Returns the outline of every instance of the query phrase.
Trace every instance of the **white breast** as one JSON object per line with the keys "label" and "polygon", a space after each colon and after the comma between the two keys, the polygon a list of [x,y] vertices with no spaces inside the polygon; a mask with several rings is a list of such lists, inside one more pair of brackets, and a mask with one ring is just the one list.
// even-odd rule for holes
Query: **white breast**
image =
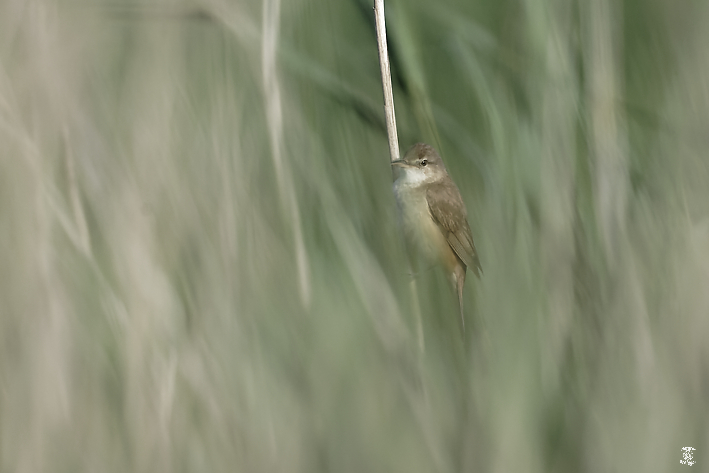
{"label": "white breast", "polygon": [[400,221],[407,242],[425,258],[431,262],[438,262],[441,256],[441,251],[448,249],[448,244],[436,223],[432,219],[424,190],[403,177],[394,182],[394,192],[399,209]]}

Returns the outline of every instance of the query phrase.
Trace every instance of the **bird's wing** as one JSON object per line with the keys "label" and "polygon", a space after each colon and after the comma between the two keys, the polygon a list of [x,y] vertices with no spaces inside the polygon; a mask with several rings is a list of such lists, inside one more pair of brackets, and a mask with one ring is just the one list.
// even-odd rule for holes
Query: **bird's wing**
{"label": "bird's wing", "polygon": [[431,185],[427,190],[427,201],[431,215],[451,247],[465,265],[471,268],[479,278],[482,270],[475,247],[471,230],[467,220],[467,213],[460,192],[453,182]]}

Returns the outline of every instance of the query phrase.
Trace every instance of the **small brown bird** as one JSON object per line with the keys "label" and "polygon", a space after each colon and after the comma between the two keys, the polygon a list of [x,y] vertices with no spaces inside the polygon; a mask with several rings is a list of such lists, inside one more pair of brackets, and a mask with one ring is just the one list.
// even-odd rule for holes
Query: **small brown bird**
{"label": "small brown bird", "polygon": [[450,177],[442,160],[433,147],[423,143],[417,143],[407,151],[404,157],[391,163],[402,171],[395,181],[393,186],[404,234],[408,244],[430,262],[443,266],[458,296],[462,329],[465,330],[463,311],[463,291],[467,266],[479,277],[482,271],[467,218],[467,212],[458,188]]}

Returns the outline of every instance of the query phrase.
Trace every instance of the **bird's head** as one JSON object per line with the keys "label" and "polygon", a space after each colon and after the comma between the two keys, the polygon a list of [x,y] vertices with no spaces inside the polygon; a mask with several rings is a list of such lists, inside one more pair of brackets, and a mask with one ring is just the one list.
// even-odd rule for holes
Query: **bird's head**
{"label": "bird's head", "polygon": [[417,143],[406,152],[403,159],[396,160],[390,164],[399,169],[401,173],[398,179],[403,179],[408,184],[414,186],[435,182],[447,176],[447,171],[441,158],[432,146],[422,143]]}

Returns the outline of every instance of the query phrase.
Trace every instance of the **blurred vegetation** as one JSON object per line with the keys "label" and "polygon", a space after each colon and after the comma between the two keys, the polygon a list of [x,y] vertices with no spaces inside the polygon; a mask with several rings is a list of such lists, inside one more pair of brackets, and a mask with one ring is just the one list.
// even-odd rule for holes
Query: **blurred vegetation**
{"label": "blurred vegetation", "polygon": [[[4,0],[0,10],[0,471],[419,472],[669,472],[681,468],[681,447],[692,446],[701,472],[709,451],[709,55],[709,5],[705,2],[520,0],[386,0],[400,145],[426,140],[441,152],[465,199],[485,274],[480,281],[470,276],[466,290],[467,334],[458,332],[455,300],[443,278],[433,270],[417,273],[415,298],[396,226],[371,2],[363,0],[157,1]],[[423,323],[422,341],[413,314],[419,306]]]}

